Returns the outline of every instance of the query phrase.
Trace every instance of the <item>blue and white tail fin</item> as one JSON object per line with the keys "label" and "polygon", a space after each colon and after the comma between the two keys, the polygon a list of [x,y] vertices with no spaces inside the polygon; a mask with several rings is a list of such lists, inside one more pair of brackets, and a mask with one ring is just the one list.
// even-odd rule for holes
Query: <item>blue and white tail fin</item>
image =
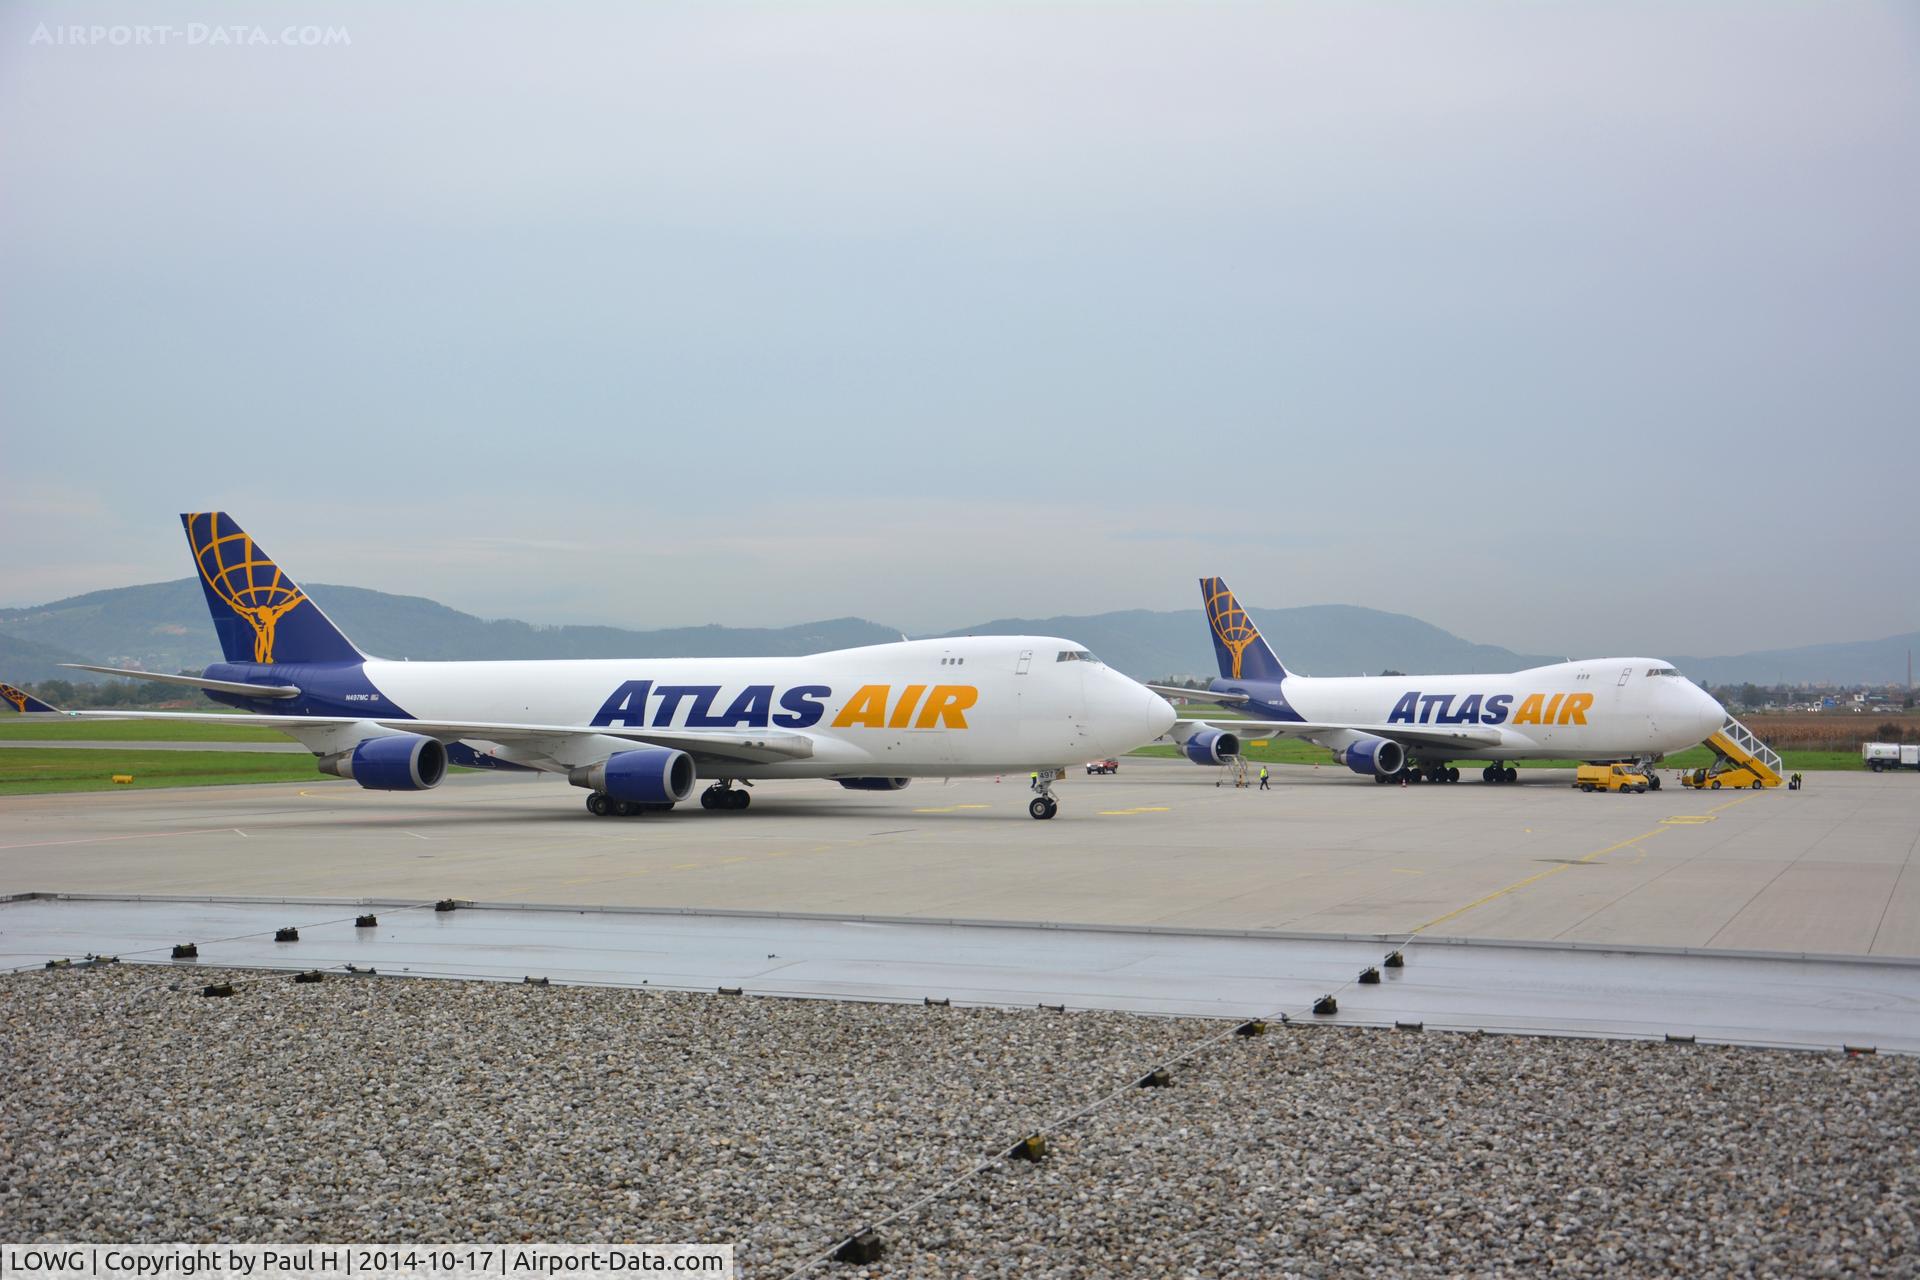
{"label": "blue and white tail fin", "polygon": [[1207,619],[1211,632],[1221,677],[1229,679],[1279,681],[1289,674],[1244,609],[1239,604],[1222,578],[1199,579]]}
{"label": "blue and white tail fin", "polygon": [[265,665],[295,663],[358,663],[365,657],[237,523],[225,512],[183,514],[181,518],[226,662]]}
{"label": "blue and white tail fin", "polygon": [[0,700],[10,705],[18,712],[24,714],[62,714],[59,709],[10,684],[0,682]]}

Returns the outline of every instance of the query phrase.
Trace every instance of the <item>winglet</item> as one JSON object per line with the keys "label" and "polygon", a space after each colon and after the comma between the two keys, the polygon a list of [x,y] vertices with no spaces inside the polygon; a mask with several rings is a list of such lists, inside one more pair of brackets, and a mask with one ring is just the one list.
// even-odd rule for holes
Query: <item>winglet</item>
{"label": "winglet", "polygon": [[0,682],[0,700],[13,706],[15,710],[23,714],[64,714],[60,709],[10,684]]}
{"label": "winglet", "polygon": [[1207,621],[1211,631],[1220,673],[1223,678],[1276,681],[1286,678],[1288,672],[1264,639],[1249,615],[1238,603],[1222,577],[1199,579]]}

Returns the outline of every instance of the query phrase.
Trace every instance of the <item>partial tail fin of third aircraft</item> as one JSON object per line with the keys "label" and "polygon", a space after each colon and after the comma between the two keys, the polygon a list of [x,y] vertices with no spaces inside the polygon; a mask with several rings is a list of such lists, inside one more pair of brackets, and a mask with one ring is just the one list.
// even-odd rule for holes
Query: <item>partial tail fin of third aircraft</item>
{"label": "partial tail fin of third aircraft", "polygon": [[365,657],[239,525],[225,512],[183,514],[181,518],[226,661],[263,664],[358,662]]}
{"label": "partial tail fin of third aircraft", "polygon": [[1203,602],[1216,653],[1220,674],[1223,678],[1279,681],[1289,674],[1247,613],[1239,604],[1223,578],[1200,578]]}
{"label": "partial tail fin of third aircraft", "polygon": [[18,712],[24,714],[59,714],[59,709],[12,685],[0,682],[0,700],[10,704]]}

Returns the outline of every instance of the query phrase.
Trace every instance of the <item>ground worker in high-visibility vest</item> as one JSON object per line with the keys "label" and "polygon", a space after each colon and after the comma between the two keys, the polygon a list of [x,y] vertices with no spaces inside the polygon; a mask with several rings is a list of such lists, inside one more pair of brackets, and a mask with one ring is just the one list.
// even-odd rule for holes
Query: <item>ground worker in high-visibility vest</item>
{"label": "ground worker in high-visibility vest", "polygon": [[1259,790],[1269,790],[1269,772],[1267,766],[1262,763],[1259,773]]}

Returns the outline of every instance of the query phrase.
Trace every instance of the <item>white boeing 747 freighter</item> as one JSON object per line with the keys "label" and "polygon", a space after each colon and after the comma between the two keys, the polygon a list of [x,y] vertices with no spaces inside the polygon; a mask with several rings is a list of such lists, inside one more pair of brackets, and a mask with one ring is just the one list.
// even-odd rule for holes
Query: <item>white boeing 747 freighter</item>
{"label": "white boeing 747 freighter", "polygon": [[1216,765],[1239,754],[1241,737],[1298,737],[1329,749],[1340,763],[1377,781],[1459,781],[1455,759],[1486,760],[1485,782],[1514,782],[1518,772],[1505,761],[1548,758],[1651,764],[1669,753],[1699,744],[1722,729],[1728,714],[1714,698],[1659,658],[1613,657],[1546,665],[1508,674],[1315,678],[1288,671],[1221,578],[1199,580],[1220,674],[1204,691],[1149,685],[1166,696],[1204,699],[1245,711],[1249,720],[1180,720],[1169,733],[1192,761]]}
{"label": "white boeing 747 freighter", "polygon": [[[1068,764],[1122,753],[1165,734],[1176,718],[1167,701],[1064,638],[1021,636],[905,641],[798,657],[438,662],[387,661],[363,655],[230,515],[216,512],[181,516],[225,658],[192,677],[89,666],[85,669],[194,687],[305,744],[322,770],[377,790],[420,790],[438,785],[450,764],[529,769],[558,774],[588,791],[586,808],[600,816],[669,808],[690,796],[697,777],[713,780],[700,797],[708,810],[745,810],[752,779],[822,778],[854,790],[898,791],[914,778],[1039,773],[1029,813],[1051,819],[1058,807],[1050,786]],[[231,722],[225,715],[182,712],[65,712],[1,685],[23,713],[104,718]]]}

